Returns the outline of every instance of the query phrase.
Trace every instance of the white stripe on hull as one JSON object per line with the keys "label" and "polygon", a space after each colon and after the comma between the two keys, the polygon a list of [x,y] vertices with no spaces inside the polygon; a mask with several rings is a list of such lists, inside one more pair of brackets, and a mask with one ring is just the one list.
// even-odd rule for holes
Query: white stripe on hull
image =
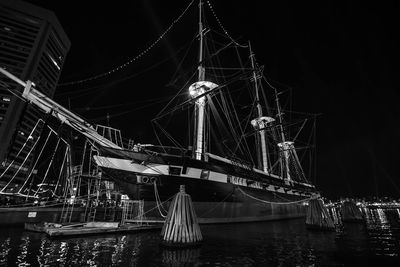
{"label": "white stripe on hull", "polygon": [[[161,175],[172,175],[186,178],[197,179],[201,179],[202,174],[205,170],[196,168],[188,167],[186,173],[174,174],[170,174],[170,168],[173,167],[182,169],[182,166],[171,165],[150,163],[140,164],[133,162],[132,160],[99,156],[94,156],[97,165],[101,167],[106,168],[125,171],[135,173],[138,175],[150,175],[154,176]],[[207,170],[209,173],[206,179],[211,181],[224,183],[228,183],[273,192],[285,193],[291,195],[306,196],[305,192],[301,192],[298,190],[293,191],[283,187],[283,186],[268,185],[263,187],[261,183],[251,180],[249,184],[247,179],[241,177],[228,175],[224,173],[214,172],[216,171]],[[139,182],[139,180],[135,182]]]}

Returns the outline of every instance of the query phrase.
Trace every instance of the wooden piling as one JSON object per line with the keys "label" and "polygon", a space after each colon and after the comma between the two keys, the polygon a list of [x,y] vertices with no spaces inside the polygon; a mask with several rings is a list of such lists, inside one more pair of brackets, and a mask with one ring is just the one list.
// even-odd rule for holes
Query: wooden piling
{"label": "wooden piling", "polygon": [[321,199],[313,199],[309,201],[308,209],[307,211],[306,224],[307,228],[311,229],[324,230],[335,230],[335,226],[333,221],[329,214],[328,210],[325,208]]}
{"label": "wooden piling", "polygon": [[202,236],[195,212],[192,204],[191,197],[185,191],[185,186],[181,184],[180,190],[175,196],[172,201],[163,227],[161,232],[162,242],[163,245],[175,247],[183,247],[197,245],[202,241]]}
{"label": "wooden piling", "polygon": [[341,208],[342,221],[345,222],[362,222],[363,220],[363,216],[360,210],[353,201],[347,200],[342,203]]}

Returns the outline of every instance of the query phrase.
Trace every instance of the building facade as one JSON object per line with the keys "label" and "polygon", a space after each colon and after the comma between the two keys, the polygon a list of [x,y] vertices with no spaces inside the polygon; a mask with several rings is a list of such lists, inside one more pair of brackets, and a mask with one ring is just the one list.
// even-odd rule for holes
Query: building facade
{"label": "building facade", "polygon": [[[0,0],[0,66],[24,81],[31,80],[36,84],[36,88],[49,97],[53,97],[60,74],[68,51],[70,47],[70,41],[53,12],[19,0]],[[16,183],[23,181],[31,170],[34,154],[32,149],[34,141],[39,137],[44,123],[40,119],[45,120],[45,115],[35,107],[26,103],[19,97],[17,92],[22,92],[23,88],[19,85],[0,74],[0,190],[12,179]]]}

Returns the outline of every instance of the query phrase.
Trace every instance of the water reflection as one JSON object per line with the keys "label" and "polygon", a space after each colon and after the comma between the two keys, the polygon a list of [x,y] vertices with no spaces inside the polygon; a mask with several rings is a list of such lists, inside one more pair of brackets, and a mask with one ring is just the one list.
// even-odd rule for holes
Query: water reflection
{"label": "water reflection", "polygon": [[0,265],[2,266],[7,264],[7,254],[8,256],[10,249],[11,251],[10,243],[11,237],[7,238],[3,241],[3,239],[1,243],[0,254]]}
{"label": "water reflection", "polygon": [[371,246],[377,255],[395,257],[399,256],[399,252],[400,248],[398,234],[400,230],[400,214],[399,209],[391,210],[387,210],[379,208],[375,209],[370,209],[366,210],[365,214],[367,231],[369,241]]}
{"label": "water reflection", "polygon": [[161,255],[161,259],[164,266],[192,266],[199,261],[200,253],[200,248],[186,248],[184,249],[163,249]]}
{"label": "water reflection", "polygon": [[29,236],[24,236],[21,238],[21,242],[19,246],[19,253],[17,257],[17,265],[20,266],[27,266],[31,264],[27,264],[26,257],[27,259],[29,244],[30,246],[30,241]]}
{"label": "water reflection", "polygon": [[91,236],[80,238],[50,239],[43,234],[27,232],[20,228],[10,228],[0,229],[0,266],[12,265],[27,266],[142,266],[293,266],[383,265],[396,265],[399,260],[400,242],[400,210],[376,209],[362,209],[366,223],[353,223],[341,224],[339,211],[332,209],[330,213],[339,227],[337,232],[329,232],[307,231],[303,219],[271,222],[225,225],[202,225],[201,229],[204,237],[204,244],[198,248],[175,250],[166,249],[159,246],[160,240],[158,231],[153,232],[118,235]]}

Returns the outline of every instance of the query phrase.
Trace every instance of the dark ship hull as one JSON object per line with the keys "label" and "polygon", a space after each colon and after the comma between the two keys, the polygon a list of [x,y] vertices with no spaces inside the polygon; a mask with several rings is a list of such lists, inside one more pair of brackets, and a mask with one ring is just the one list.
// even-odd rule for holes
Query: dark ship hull
{"label": "dark ship hull", "polygon": [[161,213],[166,214],[169,202],[179,189],[180,185],[185,185],[186,192],[191,195],[196,213],[201,223],[223,223],[260,221],[295,218],[305,216],[306,207],[304,202],[318,194],[313,186],[285,180],[276,177],[237,163],[221,158],[210,158],[209,162],[200,161],[185,157],[125,151],[125,157],[113,155],[107,156],[95,156],[96,162],[101,169],[103,178],[110,179],[116,182],[131,199],[144,200],[144,211],[146,219],[162,219]]}

